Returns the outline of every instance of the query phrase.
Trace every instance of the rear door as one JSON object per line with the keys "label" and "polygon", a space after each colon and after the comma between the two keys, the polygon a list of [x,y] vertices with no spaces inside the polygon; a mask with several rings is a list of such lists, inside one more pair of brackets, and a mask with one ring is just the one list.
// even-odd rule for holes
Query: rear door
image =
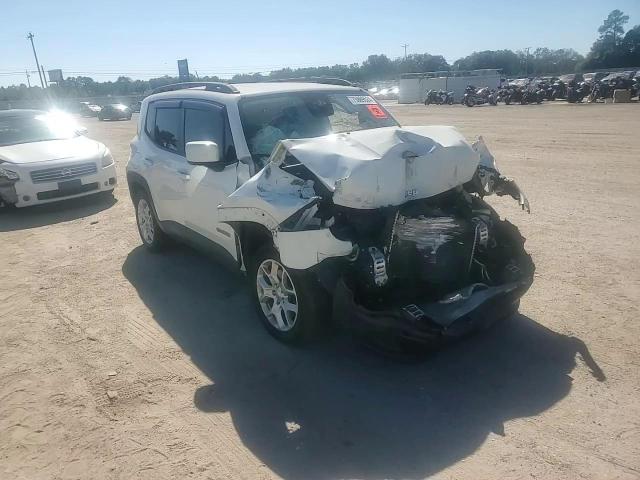
{"label": "rear door", "polygon": [[214,103],[197,101],[182,101],[184,113],[184,138],[185,144],[192,141],[213,141],[219,146],[220,156],[223,161],[221,165],[213,167],[198,165],[188,165],[188,178],[185,182],[186,194],[183,212],[185,226],[223,247],[233,258],[237,258],[235,234],[230,226],[219,222],[217,207],[237,188],[237,169],[238,163],[226,109],[222,106]]}
{"label": "rear door", "polygon": [[151,139],[144,155],[144,162],[151,171],[151,187],[153,199],[159,219],[163,221],[171,221],[183,223],[183,214],[182,210],[186,197],[186,182],[188,178],[189,170],[184,151],[184,129],[183,112],[179,101],[158,101],[152,103],[149,108],[155,110],[147,115],[147,135]]}

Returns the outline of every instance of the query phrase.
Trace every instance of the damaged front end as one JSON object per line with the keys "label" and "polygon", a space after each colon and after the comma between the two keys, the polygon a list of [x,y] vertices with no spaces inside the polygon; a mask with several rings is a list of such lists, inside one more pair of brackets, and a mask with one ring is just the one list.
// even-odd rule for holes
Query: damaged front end
{"label": "damaged front end", "polygon": [[12,170],[3,168],[4,163],[0,160],[0,207],[10,205],[14,205],[18,202],[18,198],[15,186],[20,177]]}
{"label": "damaged front end", "polygon": [[239,189],[220,208],[221,218],[233,225],[243,221],[260,223],[271,231],[283,264],[289,268],[313,270],[326,290],[333,294],[333,317],[363,335],[404,343],[432,343],[447,337],[456,337],[485,326],[516,311],[519,299],[531,285],[535,266],[524,248],[524,239],[515,226],[500,217],[482,198],[488,194],[510,195],[529,211],[528,201],[514,182],[501,175],[481,138],[471,147],[456,130],[450,127],[392,127],[312,139],[283,141],[275,150],[267,167]]}
{"label": "damaged front end", "polygon": [[[414,201],[381,213],[367,225],[362,225],[359,232],[348,231],[357,234],[358,254],[337,282],[334,292],[334,314],[340,321],[366,336],[382,338],[386,341],[432,343],[447,337],[459,337],[473,330],[484,328],[496,320],[516,312],[519,299],[531,285],[535,266],[524,248],[524,239],[513,224],[500,218],[483,200],[460,187],[431,198]],[[336,233],[342,239],[342,232]]]}

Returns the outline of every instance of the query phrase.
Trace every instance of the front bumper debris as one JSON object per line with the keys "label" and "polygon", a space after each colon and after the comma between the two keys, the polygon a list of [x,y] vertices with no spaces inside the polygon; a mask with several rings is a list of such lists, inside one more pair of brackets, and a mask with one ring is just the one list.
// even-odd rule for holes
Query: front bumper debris
{"label": "front bumper debris", "polygon": [[434,302],[416,302],[412,304],[396,305],[374,310],[357,303],[354,294],[342,278],[338,283],[334,295],[333,306],[334,318],[355,333],[367,337],[385,338],[391,342],[406,341],[415,344],[436,345],[448,339],[458,338],[475,331],[485,329],[498,320],[508,317],[517,311],[519,300],[526,292],[532,283],[532,279],[516,281],[493,287],[478,284],[472,285],[451,294],[442,300]]}

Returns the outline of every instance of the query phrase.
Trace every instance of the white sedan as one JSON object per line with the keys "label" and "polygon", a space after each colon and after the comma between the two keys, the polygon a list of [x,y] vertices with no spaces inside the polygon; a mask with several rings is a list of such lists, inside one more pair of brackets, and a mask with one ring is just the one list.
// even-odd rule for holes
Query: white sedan
{"label": "white sedan", "polygon": [[117,182],[116,172],[113,158],[109,150],[104,144],[83,136],[86,130],[75,122],[72,117],[60,112],[48,112],[36,110],[8,110],[0,112],[0,206],[12,205],[22,207],[45,203],[107,191],[113,191]]}

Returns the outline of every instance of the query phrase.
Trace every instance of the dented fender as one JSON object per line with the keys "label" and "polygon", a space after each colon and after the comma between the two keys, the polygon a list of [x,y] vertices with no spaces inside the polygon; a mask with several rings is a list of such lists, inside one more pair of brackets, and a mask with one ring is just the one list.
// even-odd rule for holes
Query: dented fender
{"label": "dented fender", "polygon": [[281,145],[275,149],[270,161],[262,170],[252,177],[228,197],[218,208],[219,219],[223,222],[249,221],[262,224],[272,232],[276,231],[281,223],[302,208],[315,202],[318,198],[315,194],[312,182],[303,180],[280,169],[279,165],[286,154],[286,149]]}
{"label": "dented fender", "polygon": [[499,171],[496,164],[495,159],[488,149],[481,135],[472,145],[473,150],[478,154],[480,160],[474,178],[478,185],[476,189],[481,196],[495,194],[499,196],[508,195],[517,200],[522,209],[530,213],[530,206],[528,198],[513,179],[503,176]]}
{"label": "dented fender", "polygon": [[349,241],[338,240],[328,229],[320,229],[318,230],[311,230],[291,232],[277,232],[274,236],[274,243],[280,254],[280,259],[285,266],[295,269],[307,269],[319,263],[327,258],[345,256],[349,255],[353,250],[353,244]]}

